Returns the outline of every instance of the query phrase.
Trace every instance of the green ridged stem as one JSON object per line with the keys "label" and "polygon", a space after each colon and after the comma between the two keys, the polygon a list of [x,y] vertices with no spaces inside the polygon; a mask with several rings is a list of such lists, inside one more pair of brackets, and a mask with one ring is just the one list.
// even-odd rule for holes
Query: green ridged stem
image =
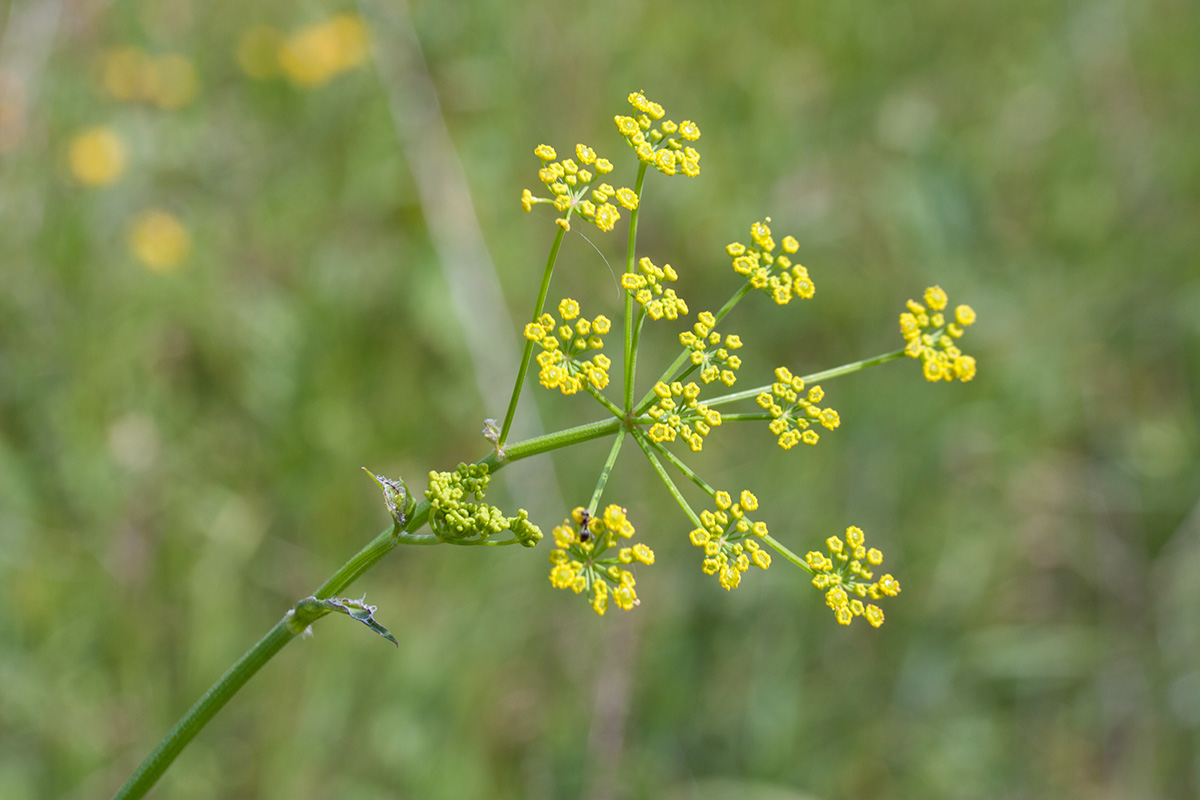
{"label": "green ridged stem", "polygon": [[[625,289],[624,372],[624,408],[627,414],[632,408],[632,401],[636,368],[636,353],[634,349],[634,302],[633,295]],[[643,186],[648,164],[640,161],[633,191],[638,197],[638,207],[631,211],[626,258],[626,273],[633,273],[636,245],[637,227],[642,200]]]}
{"label": "green ridged stem", "polygon": [[[497,443],[498,448],[504,447],[512,424],[532,356],[534,342],[526,337],[516,380]],[[546,264],[531,321],[536,322],[543,312],[546,298],[557,257],[566,232],[565,228],[559,225]],[[570,217],[572,209],[568,209],[566,219]]]}
{"label": "green ridged stem", "polygon": [[[412,533],[427,524],[430,504],[426,499],[417,506],[404,528],[394,525],[383,531],[339,568],[311,597],[300,601],[257,643],[251,648],[212,685],[167,734],[114,795],[114,800],[134,800],[145,795],[180,753],[242,687],[289,642],[307,629],[310,624],[328,613],[317,601],[334,597],[400,544],[437,544],[440,540],[432,534]],[[606,419],[522,441],[505,449],[503,459],[494,451],[476,463],[489,465],[489,473],[499,470],[507,463],[616,433],[623,425],[618,419]]]}
{"label": "green ridged stem", "polygon": [[[815,383],[855,372],[900,358],[905,355],[905,350],[902,348],[895,351],[801,377],[806,386]],[[771,383],[767,385],[722,396],[705,401],[706,405],[710,406],[732,403],[741,400],[753,398],[764,392],[771,392]]]}

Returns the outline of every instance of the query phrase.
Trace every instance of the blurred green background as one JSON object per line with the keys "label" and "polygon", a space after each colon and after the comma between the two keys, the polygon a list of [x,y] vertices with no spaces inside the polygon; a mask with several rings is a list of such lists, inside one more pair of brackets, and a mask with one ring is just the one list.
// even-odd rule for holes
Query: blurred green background
{"label": "blurred green background", "polygon": [[[676,266],[692,311],[720,304],[736,284],[722,248],[769,214],[777,235],[794,234],[818,289],[815,299],[778,310],[752,298],[724,326],[746,340],[743,381],[783,363],[802,373],[898,348],[901,305],[935,282],[980,313],[964,344],[980,365],[973,383],[930,386],[908,360],[824,385],[844,424],[816,447],[780,452],[764,429],[717,430],[695,463],[712,484],[756,490],[772,533],[803,553],[851,523],[863,526],[905,588],[881,629],[836,626],[818,591],[781,560],[728,594],[702,573],[684,519],[630,446],[607,495],[624,504],[659,561],[639,574],[640,609],[602,617],[547,582],[547,550],[426,548],[396,552],[356,584],[402,643],[399,652],[347,620],[329,619],[274,660],[180,758],[153,796],[289,798],[1191,798],[1200,794],[1200,400],[1200,14],[1189,0],[973,3],[814,2],[388,3],[30,0],[0,8],[0,798],[106,798],[200,693],[269,626],[385,524],[385,510],[363,464],[423,488],[425,472],[482,456],[481,419],[502,414],[509,389],[495,326],[526,318],[554,226],[545,215],[520,213],[520,189],[536,187],[534,145],[588,143],[617,162],[622,183],[635,171],[611,120],[636,88],[703,129],[699,179],[648,177],[640,228],[641,253]],[[556,458],[554,470],[494,484],[497,503],[528,505],[546,530],[590,493],[606,447],[596,443]],[[568,238],[552,291],[614,316],[624,226]],[[273,77],[276,41],[348,13],[365,16],[372,57],[287,40],[326,70]],[[601,418],[593,402],[530,391],[547,429]],[[153,87],[120,71],[139,58],[160,70]],[[99,125],[106,133],[79,156],[76,136]],[[147,208],[175,220],[136,234]]]}

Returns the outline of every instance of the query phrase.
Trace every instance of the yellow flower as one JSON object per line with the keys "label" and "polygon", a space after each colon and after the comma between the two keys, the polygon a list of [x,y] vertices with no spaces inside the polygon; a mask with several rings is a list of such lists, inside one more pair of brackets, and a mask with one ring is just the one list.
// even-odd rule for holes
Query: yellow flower
{"label": "yellow flower", "polygon": [[778,305],[786,305],[795,297],[810,299],[815,295],[815,287],[806,268],[798,264],[793,264],[789,256],[798,250],[799,244],[794,237],[788,236],[783,239],[781,253],[775,253],[776,244],[769,226],[770,217],[763,221],[756,222],[750,228],[752,244],[748,247],[738,242],[732,243],[725,248],[731,258],[734,271],[747,277],[751,286],[761,290],[772,298]]}
{"label": "yellow flower", "polygon": [[325,84],[340,74],[361,64],[367,57],[368,37],[365,23],[357,15],[341,14],[321,23],[304,28],[286,40],[279,51],[279,59],[284,75],[295,85],[305,88],[314,88]]}
{"label": "yellow flower", "polygon": [[72,173],[82,183],[89,186],[103,186],[115,182],[124,172],[127,162],[126,150],[121,139],[110,127],[97,127],[84,131],[72,140],[69,151],[69,162]]}
{"label": "yellow flower", "polygon": [[682,438],[694,453],[702,450],[704,438],[709,434],[712,428],[721,425],[722,419],[719,412],[703,403],[698,402],[699,386],[691,381],[686,386],[678,381],[669,384],[658,382],[653,389],[659,399],[647,409],[647,414],[654,422],[646,434],[657,443],[674,442],[677,437]]}
{"label": "yellow flower", "polygon": [[715,511],[705,510],[698,516],[702,526],[691,531],[689,538],[694,546],[702,548],[706,556],[701,564],[704,574],[716,575],[721,586],[727,590],[739,587],[742,574],[752,565],[765,570],[770,566],[770,556],[761,549],[758,539],[769,535],[765,523],[750,521],[745,512],[755,510],[758,505],[757,498],[747,490],[743,490],[736,504],[728,492],[720,490],[714,494]]}
{"label": "yellow flower", "polygon": [[157,272],[169,272],[177,268],[189,254],[191,246],[191,237],[187,230],[179,220],[171,214],[160,210],[147,210],[135,219],[130,231],[129,242],[134,254],[147,268]]}
{"label": "yellow flower", "polygon": [[636,534],[624,508],[612,503],[600,513],[590,513],[582,507],[575,508],[568,519],[552,531],[555,547],[548,558],[552,566],[549,577],[553,586],[562,589],[568,588],[579,594],[586,592],[588,602],[597,614],[603,615],[608,608],[610,596],[615,605],[622,610],[630,610],[640,603],[635,588],[636,583],[633,573],[625,567],[636,562],[647,566],[654,563],[654,552],[641,542],[632,546],[622,546],[618,543]]}
{"label": "yellow flower", "polygon": [[148,66],[146,91],[148,100],[163,109],[174,110],[185,107],[193,100],[199,89],[199,81],[195,67],[189,59],[179,54],[167,54],[149,62]]}
{"label": "yellow flower", "polygon": [[964,333],[964,328],[974,323],[976,318],[975,311],[968,305],[959,305],[955,310],[953,322],[947,324],[943,310],[948,304],[947,294],[940,287],[934,286],[925,290],[924,299],[932,313],[920,303],[910,299],[906,305],[907,311],[900,313],[899,322],[902,336],[906,343],[905,354],[912,358],[921,360],[923,376],[930,382],[958,380],[964,382],[972,380],[976,373],[976,362],[973,357],[963,354],[957,343]]}
{"label": "yellow flower", "polygon": [[627,98],[638,114],[634,116],[616,115],[614,121],[619,131],[634,151],[640,161],[653,165],[663,174],[672,175],[682,172],[685,176],[693,177],[699,174],[699,153],[691,146],[684,146],[683,142],[697,140],[701,135],[697,125],[689,120],[678,124],[671,120],[662,120],[665,112],[661,104],[648,100],[642,92],[633,92]]}
{"label": "yellow flower", "polygon": [[581,143],[576,145],[576,156],[582,164],[589,165],[594,163],[597,158],[595,150]]}
{"label": "yellow flower", "polygon": [[928,287],[924,296],[927,305],[933,310],[938,311],[946,307],[948,300],[946,293],[939,286]]}
{"label": "yellow flower", "polygon": [[143,98],[143,82],[147,56],[139,47],[122,47],[108,50],[103,56],[101,66],[101,84],[106,92],[115,99],[124,101],[139,100]]}
{"label": "yellow flower", "polygon": [[864,531],[853,525],[847,529],[845,540],[835,535],[827,539],[828,556],[816,551],[809,552],[805,557],[806,568],[813,575],[812,586],[824,591],[826,604],[834,611],[836,622],[848,626],[854,617],[865,617],[873,627],[879,627],[884,622],[883,611],[873,604],[864,604],[860,598],[868,597],[875,600],[900,594],[900,585],[890,573],[873,582],[873,573],[863,561],[875,566],[882,562],[882,554],[875,548],[866,548]]}

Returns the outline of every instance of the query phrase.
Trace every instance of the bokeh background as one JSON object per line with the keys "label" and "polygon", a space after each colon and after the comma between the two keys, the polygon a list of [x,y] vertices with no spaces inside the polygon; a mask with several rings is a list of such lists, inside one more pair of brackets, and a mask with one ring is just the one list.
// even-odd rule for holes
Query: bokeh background
{"label": "bokeh background", "polygon": [[[536,186],[534,145],[591,143],[630,181],[635,170],[611,122],[636,88],[703,129],[699,179],[648,177],[641,221],[641,252],[676,266],[693,311],[722,303],[735,283],[722,247],[764,216],[799,239],[818,294],[781,310],[751,299],[726,324],[747,342],[742,378],[784,364],[804,373],[897,348],[901,305],[935,282],[981,317],[965,341],[980,370],[971,384],[928,385],[908,360],[825,384],[844,424],[816,447],[780,452],[765,429],[716,430],[695,466],[714,484],[756,490],[772,532],[802,553],[852,523],[863,526],[905,588],[881,629],[836,626],[819,593],[781,560],[728,594],[702,573],[683,518],[631,446],[610,485],[659,559],[639,574],[640,609],[600,617],[547,582],[546,550],[425,548],[396,552],[356,584],[402,643],[398,651],[346,619],[323,620],[313,639],[293,643],[204,731],[155,790],[159,798],[1191,798],[1200,794],[1200,401],[1200,16],[1189,0],[972,3],[667,2],[235,2],[32,0],[0,7],[0,798],[107,797],[207,685],[289,608],[387,522],[363,464],[423,488],[425,472],[482,456],[481,420],[504,412],[512,357],[554,228],[547,215],[520,213],[520,190]],[[496,482],[494,500],[528,506],[546,529],[589,494],[606,450],[598,443]],[[623,223],[613,235],[569,236],[552,291],[615,315]],[[529,391],[546,430],[602,417],[590,400]],[[643,363],[671,357],[666,326]]]}

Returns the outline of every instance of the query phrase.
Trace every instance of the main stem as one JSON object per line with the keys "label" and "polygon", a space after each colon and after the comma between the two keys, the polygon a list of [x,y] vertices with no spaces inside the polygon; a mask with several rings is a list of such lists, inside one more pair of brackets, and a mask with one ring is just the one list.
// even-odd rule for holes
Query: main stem
{"label": "main stem", "polygon": [[[310,603],[300,601],[257,643],[249,650],[215,683],[202,696],[169,732],[116,793],[113,800],[130,800],[143,797],[190,742],[246,683],[287,644],[326,612],[317,609]],[[325,599],[335,596],[400,544],[435,544],[439,541],[435,535],[413,533],[428,522],[429,502],[423,501],[403,527],[394,525],[382,532],[338,569],[314,594],[314,598]],[[503,457],[494,451],[476,463],[488,465],[493,472],[514,461],[612,434],[621,428],[621,420],[607,419],[522,441],[505,449]]]}

